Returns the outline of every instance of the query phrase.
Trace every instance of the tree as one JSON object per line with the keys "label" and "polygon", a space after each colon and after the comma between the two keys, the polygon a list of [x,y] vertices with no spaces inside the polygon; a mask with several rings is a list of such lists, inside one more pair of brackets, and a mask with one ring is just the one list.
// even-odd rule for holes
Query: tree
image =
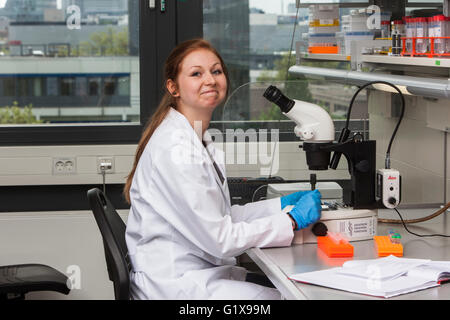
{"label": "tree", "polygon": [[8,106],[0,108],[0,124],[32,124],[43,123],[43,120],[37,120],[35,116],[33,115],[32,110],[32,104],[22,107],[24,108],[19,107],[17,101],[14,101],[12,106]]}
{"label": "tree", "polygon": [[[274,62],[275,68],[277,72],[275,76],[270,76],[268,72],[263,72],[257,79],[257,81],[266,82],[280,82],[280,86],[282,86],[283,93],[288,97],[299,100],[306,101],[311,101],[312,97],[309,91],[307,81],[288,74],[288,69],[292,64],[296,57],[288,54],[283,54],[282,57]],[[272,108],[266,112],[262,113],[259,118],[261,120],[286,120],[286,117],[281,112],[278,106],[273,104]]]}
{"label": "tree", "polygon": [[[325,107],[323,103],[319,102],[319,103],[313,101],[312,96],[308,88],[308,81],[304,78],[302,79],[297,76],[295,76],[288,74],[288,70],[295,60],[295,56],[286,53],[279,59],[274,62],[275,68],[277,72],[275,76],[271,76],[268,72],[264,72],[256,79],[259,81],[276,82],[280,82],[280,86],[283,86],[283,93],[289,98],[315,103],[319,105],[329,112],[329,108]],[[349,64],[336,61],[303,61],[301,65],[316,67],[335,69],[349,69],[350,65]],[[274,105],[269,111],[261,113],[260,120],[286,120],[286,117],[281,112],[278,107],[278,106]],[[345,119],[346,117],[333,114],[329,115],[334,119]]]}
{"label": "tree", "polygon": [[117,31],[110,27],[104,32],[99,32],[93,33],[90,37],[90,41],[81,42],[79,46],[77,51],[77,55],[82,56],[98,55],[103,56],[125,56],[129,55],[128,34],[128,28],[123,28],[125,29],[121,31]]}

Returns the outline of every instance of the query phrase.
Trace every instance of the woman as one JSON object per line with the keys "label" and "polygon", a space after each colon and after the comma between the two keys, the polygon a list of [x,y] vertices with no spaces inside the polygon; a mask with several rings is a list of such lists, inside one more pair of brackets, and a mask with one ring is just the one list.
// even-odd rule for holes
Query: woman
{"label": "woman", "polygon": [[[131,294],[134,299],[279,299],[281,294],[275,289],[245,281],[248,273],[246,269],[236,266],[235,257],[251,247],[290,246],[293,236],[293,230],[306,226],[320,217],[320,192],[303,193],[299,192],[282,198],[281,205],[279,199],[266,200],[241,206],[231,206],[226,178],[223,153],[212,146],[210,136],[206,130],[215,107],[225,99],[229,85],[227,70],[221,57],[207,41],[200,39],[193,39],[180,44],[172,52],[165,63],[165,78],[166,92],[158,108],[148,124],[138,145],[135,162],[124,189],[124,195],[131,204],[126,233],[126,240],[132,265],[131,280]],[[281,207],[290,204],[296,204],[289,216],[281,213]]]}

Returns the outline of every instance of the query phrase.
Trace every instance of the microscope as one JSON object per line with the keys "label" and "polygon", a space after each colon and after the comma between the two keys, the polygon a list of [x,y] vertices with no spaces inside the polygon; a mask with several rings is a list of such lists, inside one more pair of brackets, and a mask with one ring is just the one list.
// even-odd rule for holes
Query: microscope
{"label": "microscope", "polygon": [[[328,112],[319,106],[311,103],[289,99],[275,86],[269,86],[262,95],[268,100],[276,104],[287,117],[294,121],[296,125],[294,132],[304,142],[300,146],[305,151],[308,168],[313,171],[332,169],[336,169],[342,155],[346,158],[351,181],[350,200],[344,204],[342,198],[335,201],[324,195],[330,191],[323,182],[324,187],[323,191],[319,182],[315,183],[316,187],[322,194],[322,203],[327,205],[323,207],[320,221],[302,230],[296,231],[293,242],[298,244],[317,242],[315,237],[326,235],[327,231],[340,233],[344,235],[351,241],[372,239],[376,234],[379,203],[376,199],[376,141],[365,139],[359,132],[349,139],[350,131],[344,128],[338,141],[335,141],[335,133],[334,124]],[[292,188],[278,184],[268,186],[268,199],[271,188],[277,188],[272,194],[277,196],[286,195],[292,192],[299,191],[299,184],[291,184]],[[287,213],[293,206],[284,209]]]}

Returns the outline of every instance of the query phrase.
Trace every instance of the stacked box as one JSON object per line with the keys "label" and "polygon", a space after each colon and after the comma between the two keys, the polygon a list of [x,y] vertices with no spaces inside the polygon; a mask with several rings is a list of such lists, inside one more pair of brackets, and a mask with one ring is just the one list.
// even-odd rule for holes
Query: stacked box
{"label": "stacked box", "polygon": [[311,5],[309,8],[309,32],[302,37],[309,39],[308,40],[309,53],[337,53],[336,32],[340,31],[339,13],[339,9],[338,5]]}
{"label": "stacked box", "polygon": [[367,12],[358,10],[351,10],[350,15],[342,16],[342,32],[338,33],[337,37],[339,40],[342,54],[351,55],[351,41],[372,40],[374,37],[375,31],[368,28],[367,22],[370,16]]}

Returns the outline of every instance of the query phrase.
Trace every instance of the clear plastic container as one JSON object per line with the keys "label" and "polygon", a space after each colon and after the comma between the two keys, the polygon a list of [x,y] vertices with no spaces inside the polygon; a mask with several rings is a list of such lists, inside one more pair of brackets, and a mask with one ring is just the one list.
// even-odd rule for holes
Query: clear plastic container
{"label": "clear plastic container", "polygon": [[395,20],[391,22],[391,33],[395,31],[402,36],[405,36],[405,25],[403,21],[404,20]]}
{"label": "clear plastic container", "polygon": [[338,5],[309,5],[309,21],[310,27],[333,26],[339,26],[339,9]]}
{"label": "clear plastic container", "polygon": [[[448,17],[446,17],[446,36],[449,37],[450,37],[450,16]],[[446,46],[445,53],[450,53],[450,39],[445,39]]]}
{"label": "clear plastic container", "polygon": [[422,39],[419,37],[428,37],[428,25],[427,18],[422,17],[420,18],[416,18],[416,35],[418,38],[416,41],[416,52],[419,53],[426,53],[428,49],[428,43],[427,39]]}
{"label": "clear plastic container", "polygon": [[[443,37],[447,36],[446,29],[447,28],[446,17],[443,15],[437,15],[431,18],[431,22],[429,30],[429,36],[432,37]],[[434,52],[440,54],[445,53],[446,51],[446,39],[434,39]]]}
{"label": "clear plastic container", "polygon": [[[409,38],[416,37],[416,22],[415,18],[407,17],[406,18],[406,37]],[[406,39],[405,44],[406,48],[406,52],[411,53],[412,53],[413,49],[413,39]]]}
{"label": "clear plastic container", "polygon": [[381,38],[389,38],[391,34],[390,29],[390,21],[381,21]]}
{"label": "clear plastic container", "polygon": [[[369,40],[373,40],[374,38],[374,33],[375,32],[372,31],[368,32],[345,32],[344,34],[345,50],[345,54],[347,55],[351,55],[351,46],[352,42],[356,42]],[[362,48],[362,51],[366,52],[370,51],[369,48]]]}
{"label": "clear plastic container", "polygon": [[337,44],[336,40],[335,33],[326,34],[322,33],[309,33],[308,36],[308,43],[309,47],[326,46],[336,46]]}

